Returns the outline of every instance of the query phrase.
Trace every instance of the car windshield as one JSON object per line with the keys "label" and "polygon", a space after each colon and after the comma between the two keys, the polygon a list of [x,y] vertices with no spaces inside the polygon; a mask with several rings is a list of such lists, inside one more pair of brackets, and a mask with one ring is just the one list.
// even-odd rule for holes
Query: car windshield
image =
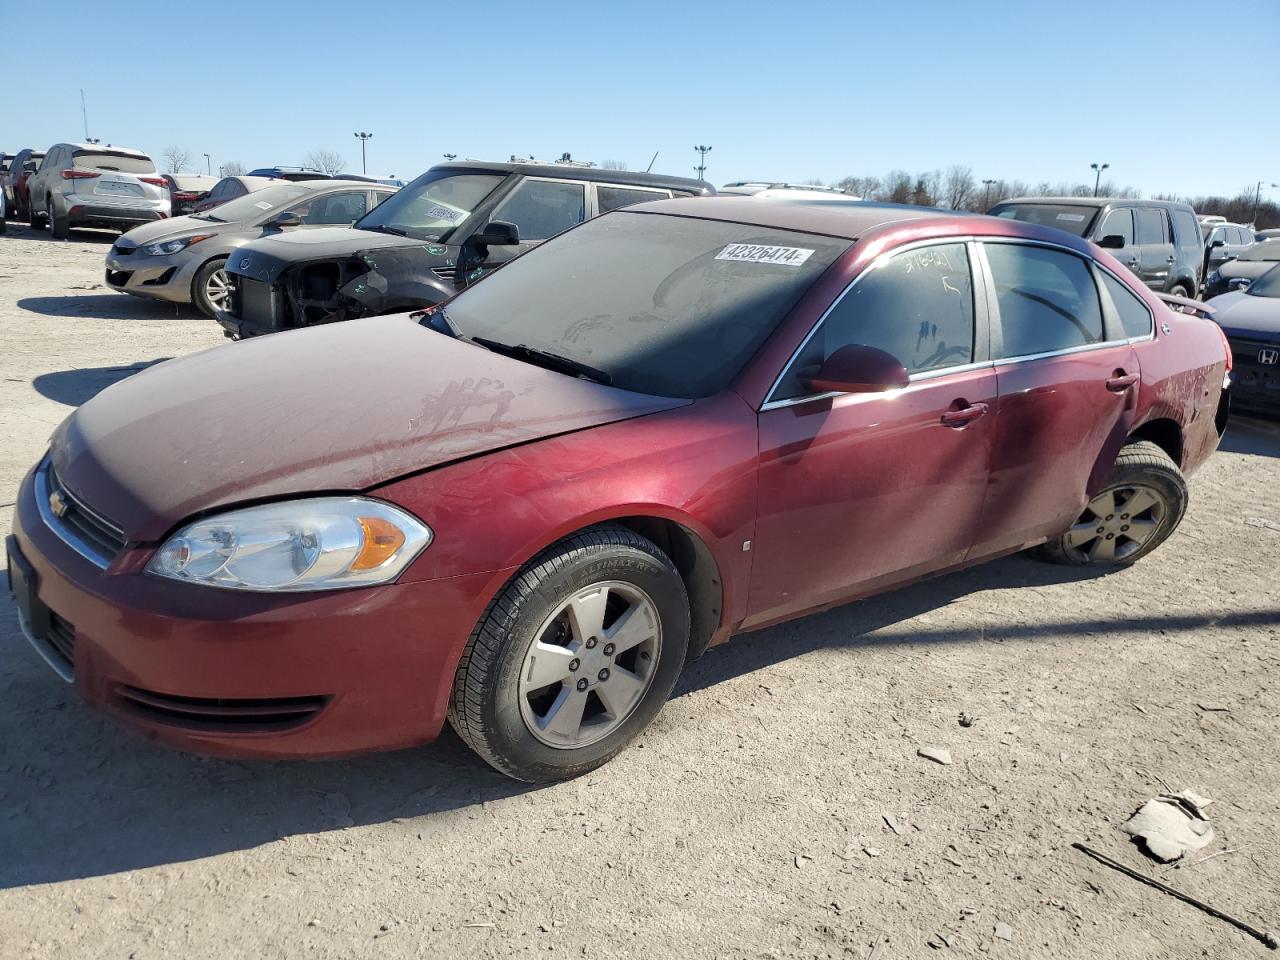
{"label": "car windshield", "polygon": [[684,398],[708,397],[726,387],[814,281],[849,246],[851,241],[746,224],[641,213],[613,212],[577,227],[521,256],[454,298],[445,308],[449,325],[460,335],[552,354],[596,371],[615,386],[642,393]]}
{"label": "car windshield", "polygon": [[427,173],[375,208],[355,225],[358,229],[390,232],[425,240],[445,240],[496,187],[504,178],[502,174],[460,173],[437,171]]}
{"label": "car windshield", "polygon": [[1280,261],[1280,239],[1273,239],[1256,243],[1241,253],[1238,259],[1242,261]]}
{"label": "car windshield", "polygon": [[148,157],[104,152],[76,151],[73,156],[73,166],[78,169],[94,169],[116,171],[129,174],[142,175],[156,173],[155,163]]}
{"label": "car windshield", "polygon": [[1280,265],[1269,270],[1251,284],[1245,291],[1248,295],[1253,296],[1280,299]]}
{"label": "car windshield", "polygon": [[314,187],[288,182],[247,194],[215,207],[197,218],[228,222],[238,222],[269,214],[303,197],[315,192]]}
{"label": "car windshield", "polygon": [[1091,206],[1063,204],[1026,203],[999,206],[992,211],[992,215],[1057,228],[1084,237],[1098,209]]}

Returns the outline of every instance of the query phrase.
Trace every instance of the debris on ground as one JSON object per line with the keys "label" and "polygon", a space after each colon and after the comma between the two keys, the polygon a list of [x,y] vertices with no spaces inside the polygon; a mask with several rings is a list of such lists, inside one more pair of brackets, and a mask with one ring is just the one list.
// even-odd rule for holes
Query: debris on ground
{"label": "debris on ground", "polygon": [[1202,810],[1212,801],[1188,790],[1175,794],[1162,794],[1145,803],[1121,828],[1126,833],[1142,840],[1148,854],[1163,863],[1179,860],[1187,854],[1201,849],[1212,841],[1214,835],[1212,827]]}
{"label": "debris on ground", "polygon": [[1230,712],[1230,707],[1224,704],[1210,701],[1202,701],[1197,703],[1198,708],[1204,712]]}
{"label": "debris on ground", "polygon": [[941,748],[925,746],[917,749],[917,755],[935,762],[942,765],[951,765],[953,761],[948,750]]}
{"label": "debris on ground", "polygon": [[886,824],[892,831],[896,835],[902,835],[904,831],[902,827],[894,816],[890,814],[883,814],[882,817]]}
{"label": "debris on ground", "polygon": [[960,726],[966,728],[972,727],[980,718],[961,711],[958,720]]}
{"label": "debris on ground", "polygon": [[998,922],[994,925],[993,932],[993,936],[998,939],[1012,942],[1013,938],[1013,930],[1009,925],[1003,922]]}
{"label": "debris on ground", "polygon": [[1271,949],[1280,949],[1280,941],[1271,933],[1254,927],[1225,913],[1206,903],[1181,892],[1153,878],[1146,876],[1079,842],[1074,842],[1072,846],[1099,862],[1130,877],[1155,888],[1177,899],[1196,907],[1214,917],[1228,923],[1258,940]]}

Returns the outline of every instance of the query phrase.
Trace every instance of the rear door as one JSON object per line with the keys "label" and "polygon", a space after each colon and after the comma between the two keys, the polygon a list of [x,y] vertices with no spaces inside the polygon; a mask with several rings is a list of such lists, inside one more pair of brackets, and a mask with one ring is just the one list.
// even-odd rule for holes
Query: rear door
{"label": "rear door", "polygon": [[1140,264],[1138,273],[1148,287],[1163,291],[1170,285],[1172,272],[1176,258],[1172,240],[1172,234],[1167,212],[1162,208],[1141,206],[1134,208],[1135,232],[1135,242],[1138,249]]}
{"label": "rear door", "polygon": [[1132,424],[1140,373],[1135,348],[1108,308],[1105,315],[1092,263],[1074,251],[1046,244],[988,239],[981,246],[991,290],[992,346],[999,393],[989,486],[980,527],[981,536],[970,557],[976,559],[1035,543],[1066,530],[1082,512],[1092,483],[1109,469]]}

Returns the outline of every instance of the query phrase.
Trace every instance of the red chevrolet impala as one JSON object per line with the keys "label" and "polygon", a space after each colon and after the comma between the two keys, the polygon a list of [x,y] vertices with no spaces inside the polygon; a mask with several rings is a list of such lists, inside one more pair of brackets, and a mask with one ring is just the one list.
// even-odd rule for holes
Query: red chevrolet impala
{"label": "red chevrolet impala", "polygon": [[1104,251],[1065,233],[1025,223],[874,204],[778,203],[716,198],[649,203],[594,219],[527,253],[428,314],[391,316],[286,333],[165,362],[108,389],[69,416],[21,487],[9,549],[10,577],[26,635],[52,668],[90,702],[183,749],[237,756],[329,755],[431,742],[446,721],[495,768],[530,782],[574,776],[606,762],[655,717],[687,660],[735,634],[1033,546],[1057,562],[1106,566],[1133,563],[1171,535],[1188,505],[1185,478],[1217,447],[1230,357],[1220,330],[1204,317],[1173,311]]}

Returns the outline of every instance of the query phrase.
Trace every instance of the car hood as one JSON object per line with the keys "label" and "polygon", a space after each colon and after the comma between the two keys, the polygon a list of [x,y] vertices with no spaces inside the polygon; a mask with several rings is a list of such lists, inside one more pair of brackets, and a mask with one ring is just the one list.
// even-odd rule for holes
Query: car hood
{"label": "car hood", "polygon": [[180,216],[146,223],[128,231],[120,237],[121,246],[140,246],[174,238],[198,234],[215,235],[244,229],[242,222],[218,222],[196,219],[190,216]]}
{"label": "car hood", "polygon": [[685,405],[691,401],[647,396],[564,375],[490,352],[423,327],[404,314],[304,329],[215,348],[156,365],[103,391],[66,419],[55,432],[50,453],[61,482],[90,507],[120,527],[131,542],[156,542],[186,518],[233,504],[325,492],[365,490],[404,475],[522,443]]}
{"label": "car hood", "polygon": [[1253,296],[1243,292],[1233,292],[1212,299],[1209,303],[1215,310],[1214,319],[1229,336],[1268,340],[1280,340],[1280,298]]}
{"label": "car hood", "polygon": [[1247,260],[1235,259],[1226,262],[1217,268],[1222,277],[1228,279],[1236,279],[1240,278],[1255,279],[1277,265],[1280,261],[1268,260]]}
{"label": "car hood", "polygon": [[297,263],[346,257],[373,250],[394,247],[427,247],[427,243],[421,240],[348,227],[325,227],[313,229],[294,230],[257,240],[241,249],[238,256],[228,265],[231,272],[273,284],[283,270]]}

